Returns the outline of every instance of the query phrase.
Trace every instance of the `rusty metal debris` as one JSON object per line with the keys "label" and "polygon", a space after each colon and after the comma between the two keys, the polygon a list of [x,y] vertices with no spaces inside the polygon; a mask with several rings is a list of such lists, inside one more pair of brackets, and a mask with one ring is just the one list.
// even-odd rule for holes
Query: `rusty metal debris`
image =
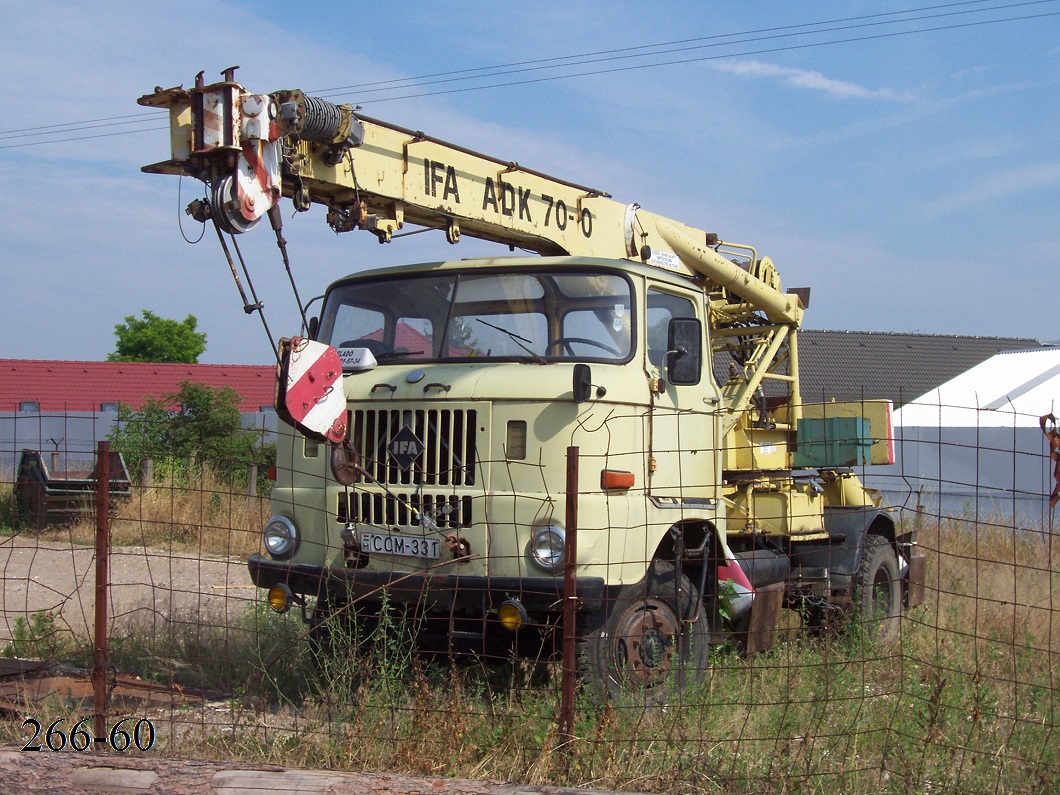
{"label": "rusty metal debris", "polygon": [[1040,417],[1040,426],[1047,439],[1050,450],[1050,457],[1055,464],[1053,472],[1055,483],[1049,499],[1050,511],[1060,500],[1060,432],[1057,428],[1057,421],[1054,414],[1050,413]]}
{"label": "rusty metal debris", "polygon": [[[60,524],[88,516],[96,509],[92,499],[96,491],[99,468],[98,459],[95,467],[87,470],[75,470],[69,466],[65,471],[58,467],[58,456],[53,456],[51,468],[47,465],[41,451],[24,449],[21,454],[17,475],[16,486],[20,521],[38,530],[50,525]],[[107,461],[109,490],[111,497],[126,498],[130,495],[130,481],[121,453],[114,452]]]}
{"label": "rusty metal debris", "polygon": [[[88,672],[80,672],[38,660],[1,660],[0,665],[0,713],[8,712],[18,714],[45,708],[53,701],[64,708],[91,709],[94,695],[92,679]],[[160,685],[122,674],[111,674],[108,683],[108,704],[111,709],[125,712],[202,705],[206,699],[203,695],[188,693],[178,686]]]}

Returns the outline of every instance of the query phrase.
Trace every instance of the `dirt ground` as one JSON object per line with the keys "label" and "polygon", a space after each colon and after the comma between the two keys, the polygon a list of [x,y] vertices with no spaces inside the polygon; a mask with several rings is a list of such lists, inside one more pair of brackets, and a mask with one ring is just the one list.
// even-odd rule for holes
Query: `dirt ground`
{"label": "dirt ground", "polygon": [[[602,791],[519,785],[494,781],[478,781],[379,774],[285,769],[277,766],[168,758],[146,752],[133,755],[104,750],[50,752],[45,746],[34,754],[17,745],[0,745],[0,791],[48,793],[158,793],[162,795],[247,795],[264,792],[347,795],[417,795],[421,793],[485,795],[608,795]],[[118,546],[109,559],[108,621],[112,633],[131,621],[202,616],[212,624],[235,623],[257,596],[242,558],[207,557]],[[57,627],[83,638],[91,637],[94,618],[95,561],[93,548],[20,536],[0,539],[0,649],[12,639],[16,620],[41,611],[52,613]],[[42,703],[47,691],[62,692],[83,702],[80,714],[91,711],[91,681],[85,676],[47,670],[43,663],[7,661],[0,668],[0,712],[23,715],[21,705]],[[177,696],[183,706],[199,704],[202,698],[118,675],[111,685],[111,702],[120,702],[129,714],[149,714],[154,706],[170,707]]]}
{"label": "dirt ground", "polygon": [[[257,596],[243,558],[199,557],[184,553],[159,552],[139,547],[114,547],[109,562],[108,616],[112,631],[133,620],[200,616],[217,625],[234,622]],[[38,611],[52,612],[56,626],[80,637],[91,637],[95,606],[95,555],[91,546],[73,546],[67,542],[44,542],[28,536],[0,538],[0,649],[12,639],[17,617],[28,618]]]}
{"label": "dirt ground", "polygon": [[620,795],[599,790],[558,788],[495,782],[365,773],[344,773],[287,769],[279,767],[151,757],[125,757],[115,754],[25,753],[12,746],[0,747],[0,789],[10,793],[31,792],[44,794],[103,793],[154,793],[158,795],[259,795],[266,792],[319,795]]}

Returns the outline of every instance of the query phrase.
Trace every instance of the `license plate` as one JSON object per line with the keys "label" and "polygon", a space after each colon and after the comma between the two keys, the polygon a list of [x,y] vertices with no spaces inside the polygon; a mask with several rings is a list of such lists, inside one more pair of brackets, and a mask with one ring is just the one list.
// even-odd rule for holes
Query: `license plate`
{"label": "license plate", "polygon": [[441,543],[439,539],[396,534],[389,534],[366,532],[361,532],[361,551],[370,554],[382,554],[415,557],[429,559],[439,559]]}

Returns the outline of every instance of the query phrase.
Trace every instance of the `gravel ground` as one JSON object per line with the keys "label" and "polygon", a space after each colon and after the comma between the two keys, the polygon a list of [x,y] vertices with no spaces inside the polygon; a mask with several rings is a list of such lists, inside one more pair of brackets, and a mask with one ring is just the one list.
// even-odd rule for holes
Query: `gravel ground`
{"label": "gravel ground", "polygon": [[[192,617],[214,625],[232,624],[257,597],[243,558],[199,557],[185,553],[160,552],[139,547],[116,547],[109,558],[108,616],[112,630],[118,630],[130,620],[148,618]],[[12,638],[15,620],[42,610],[53,614],[57,627],[90,638],[94,621],[95,587],[95,557],[93,548],[60,542],[43,542],[25,535],[0,539],[0,576],[3,585],[0,595],[0,649]]]}
{"label": "gravel ground", "polygon": [[[63,793],[157,793],[161,795],[259,795],[264,792],[345,795],[457,795],[610,795],[601,791],[443,778],[285,769],[275,766],[167,758],[147,752],[134,755],[103,751],[26,752],[18,745],[0,745],[0,792]],[[257,596],[242,558],[199,557],[190,554],[162,552],[132,547],[115,548],[109,562],[109,623],[112,633],[129,621],[186,617],[214,624],[235,623]],[[90,638],[94,619],[95,561],[93,548],[18,536],[0,539],[0,649],[11,640],[16,620],[39,611],[52,612],[57,627]],[[164,699],[177,696],[167,691],[149,695],[122,707],[126,714],[151,714],[149,696]],[[229,703],[217,705],[220,714],[229,715]],[[90,681],[81,682],[86,700],[90,693]],[[29,694],[20,692],[18,699],[4,703],[18,703]],[[137,682],[117,682],[135,690]],[[69,702],[71,685],[63,684]],[[199,705],[206,714],[212,705]]]}

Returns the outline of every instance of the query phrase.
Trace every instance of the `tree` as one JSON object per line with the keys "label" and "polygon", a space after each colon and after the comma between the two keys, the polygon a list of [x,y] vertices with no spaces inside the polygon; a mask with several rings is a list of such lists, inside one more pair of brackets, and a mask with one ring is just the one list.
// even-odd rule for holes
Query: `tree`
{"label": "tree", "polygon": [[206,333],[196,331],[198,318],[190,314],[181,322],[157,316],[148,310],[142,310],[142,319],[126,315],[124,322],[115,326],[116,351],[108,356],[108,361],[125,362],[165,362],[195,364],[206,347]]}
{"label": "tree", "polygon": [[190,465],[207,466],[233,483],[245,483],[248,464],[257,463],[261,473],[275,461],[275,445],[264,443],[262,433],[242,427],[238,393],[229,387],[216,388],[184,380],[175,393],[164,393],[160,399],[148,398],[138,412],[120,404],[116,425],[108,437],[116,450],[120,451],[132,472],[141,471],[144,458],[155,460],[157,476],[172,473],[180,481],[185,480]]}

